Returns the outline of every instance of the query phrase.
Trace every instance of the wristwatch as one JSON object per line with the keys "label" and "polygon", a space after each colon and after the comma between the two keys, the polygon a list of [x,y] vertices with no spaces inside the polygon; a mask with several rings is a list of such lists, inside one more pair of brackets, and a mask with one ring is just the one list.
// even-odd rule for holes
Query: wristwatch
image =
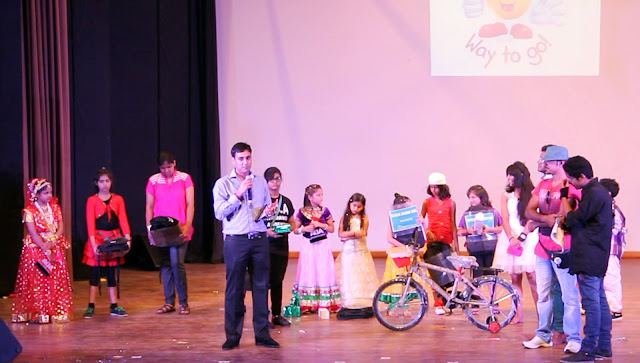
{"label": "wristwatch", "polygon": [[520,234],[517,238],[519,241],[524,242],[526,240],[527,236],[527,234],[525,234],[524,232]]}

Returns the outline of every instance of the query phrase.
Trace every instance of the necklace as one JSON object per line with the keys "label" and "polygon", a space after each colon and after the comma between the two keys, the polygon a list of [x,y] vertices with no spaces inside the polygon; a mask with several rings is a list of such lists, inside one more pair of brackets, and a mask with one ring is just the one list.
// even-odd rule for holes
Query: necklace
{"label": "necklace", "polygon": [[48,202],[45,208],[42,207],[39,202],[34,203],[44,218],[48,228],[51,232],[55,233],[57,229],[57,227],[55,224],[54,218],[50,204]]}

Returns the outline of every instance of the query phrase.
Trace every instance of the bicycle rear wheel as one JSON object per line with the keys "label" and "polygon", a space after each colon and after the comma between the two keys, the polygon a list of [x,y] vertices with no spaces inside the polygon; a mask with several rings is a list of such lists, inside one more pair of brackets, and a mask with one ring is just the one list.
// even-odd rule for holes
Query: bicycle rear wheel
{"label": "bicycle rear wheel", "polygon": [[407,288],[407,277],[401,277],[383,283],[377,290],[374,296],[373,305],[374,314],[380,323],[389,329],[398,331],[407,330],[418,324],[424,316],[428,307],[428,297],[423,287],[413,279]]}
{"label": "bicycle rear wheel", "polygon": [[[497,332],[496,323],[502,328],[510,323],[515,316],[519,302],[519,296],[511,284],[497,277],[485,277],[474,279],[473,283],[482,294],[487,298],[486,302],[479,294],[474,292],[470,287],[465,292],[467,304],[465,306],[465,313],[468,319],[476,326],[481,329],[493,332]],[[477,305],[473,304],[476,301]]]}

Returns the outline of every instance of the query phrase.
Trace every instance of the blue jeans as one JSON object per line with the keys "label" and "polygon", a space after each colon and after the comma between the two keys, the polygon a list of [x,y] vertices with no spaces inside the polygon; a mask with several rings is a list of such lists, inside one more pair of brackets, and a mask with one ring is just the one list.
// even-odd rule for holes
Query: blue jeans
{"label": "blue jeans", "polygon": [[537,307],[539,316],[539,326],[535,334],[548,343],[552,337],[551,327],[553,311],[553,304],[552,291],[554,282],[553,276],[556,276],[562,291],[562,299],[564,304],[563,325],[564,333],[568,335],[568,341],[581,342],[580,333],[581,318],[578,288],[576,284],[576,276],[569,274],[568,269],[560,269],[550,260],[536,256],[535,268],[538,297]]}
{"label": "blue jeans", "polygon": [[164,290],[165,300],[165,304],[175,305],[176,295],[176,289],[179,297],[179,301],[181,305],[186,305],[188,300],[186,272],[184,263],[188,245],[187,241],[183,245],[175,247],[160,247],[161,259],[161,263],[160,268]]}
{"label": "blue jeans", "polygon": [[557,332],[564,333],[563,329],[563,325],[564,305],[562,299],[562,290],[554,274],[553,289],[553,321],[551,326],[552,330]]}
{"label": "blue jeans", "polygon": [[577,274],[580,290],[582,297],[582,305],[585,310],[585,316],[584,337],[581,350],[592,353],[598,348],[604,350],[611,351],[611,337],[612,323],[610,311],[603,284],[603,277],[599,277],[582,274]]}

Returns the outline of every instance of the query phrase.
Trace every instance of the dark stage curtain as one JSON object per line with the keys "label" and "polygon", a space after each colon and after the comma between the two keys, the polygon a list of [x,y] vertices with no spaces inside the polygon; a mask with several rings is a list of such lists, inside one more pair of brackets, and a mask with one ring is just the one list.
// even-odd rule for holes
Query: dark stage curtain
{"label": "dark stage curtain", "polygon": [[21,0],[5,0],[0,2],[0,123],[2,131],[0,137],[0,226],[3,234],[0,241],[0,296],[5,296],[13,292],[18,266],[19,257],[22,249],[23,227],[21,221],[21,211],[24,205],[23,192],[23,180],[25,179],[23,171],[22,82],[21,31]]}
{"label": "dark stage curtain", "polygon": [[3,295],[13,291],[24,231],[21,222],[21,210],[24,205],[24,186],[28,178],[43,177],[52,181],[65,217],[65,235],[71,238],[71,149],[69,95],[67,11],[67,0],[5,0],[0,3],[0,111],[2,115],[3,130],[0,142],[0,149],[3,156],[0,165],[0,198],[3,241],[0,264],[1,268],[0,291]]}
{"label": "dark stage curtain", "polygon": [[[146,237],[145,218],[145,187],[149,176],[158,172],[156,157],[162,149],[176,154],[178,169],[191,174],[195,184],[196,208],[194,221],[195,233],[188,250],[187,261],[222,261],[221,227],[213,219],[211,188],[220,174],[215,18],[215,4],[213,0],[158,1],[136,0],[107,1],[70,1],[70,23],[72,111],[73,231],[74,265],[79,266],[86,238],[85,205],[87,197],[94,193],[92,179],[96,169],[106,167],[114,172],[113,190],[125,198],[135,246]],[[74,276],[79,279],[85,269],[79,269]]]}
{"label": "dark stage curtain", "polygon": [[70,129],[68,49],[67,14],[67,0],[27,0],[22,2],[23,36],[23,70],[22,74],[23,86],[23,142],[25,147],[23,157],[24,171],[28,179],[35,177],[47,178],[52,182],[64,216],[64,233],[68,240],[71,236],[71,146]]}

